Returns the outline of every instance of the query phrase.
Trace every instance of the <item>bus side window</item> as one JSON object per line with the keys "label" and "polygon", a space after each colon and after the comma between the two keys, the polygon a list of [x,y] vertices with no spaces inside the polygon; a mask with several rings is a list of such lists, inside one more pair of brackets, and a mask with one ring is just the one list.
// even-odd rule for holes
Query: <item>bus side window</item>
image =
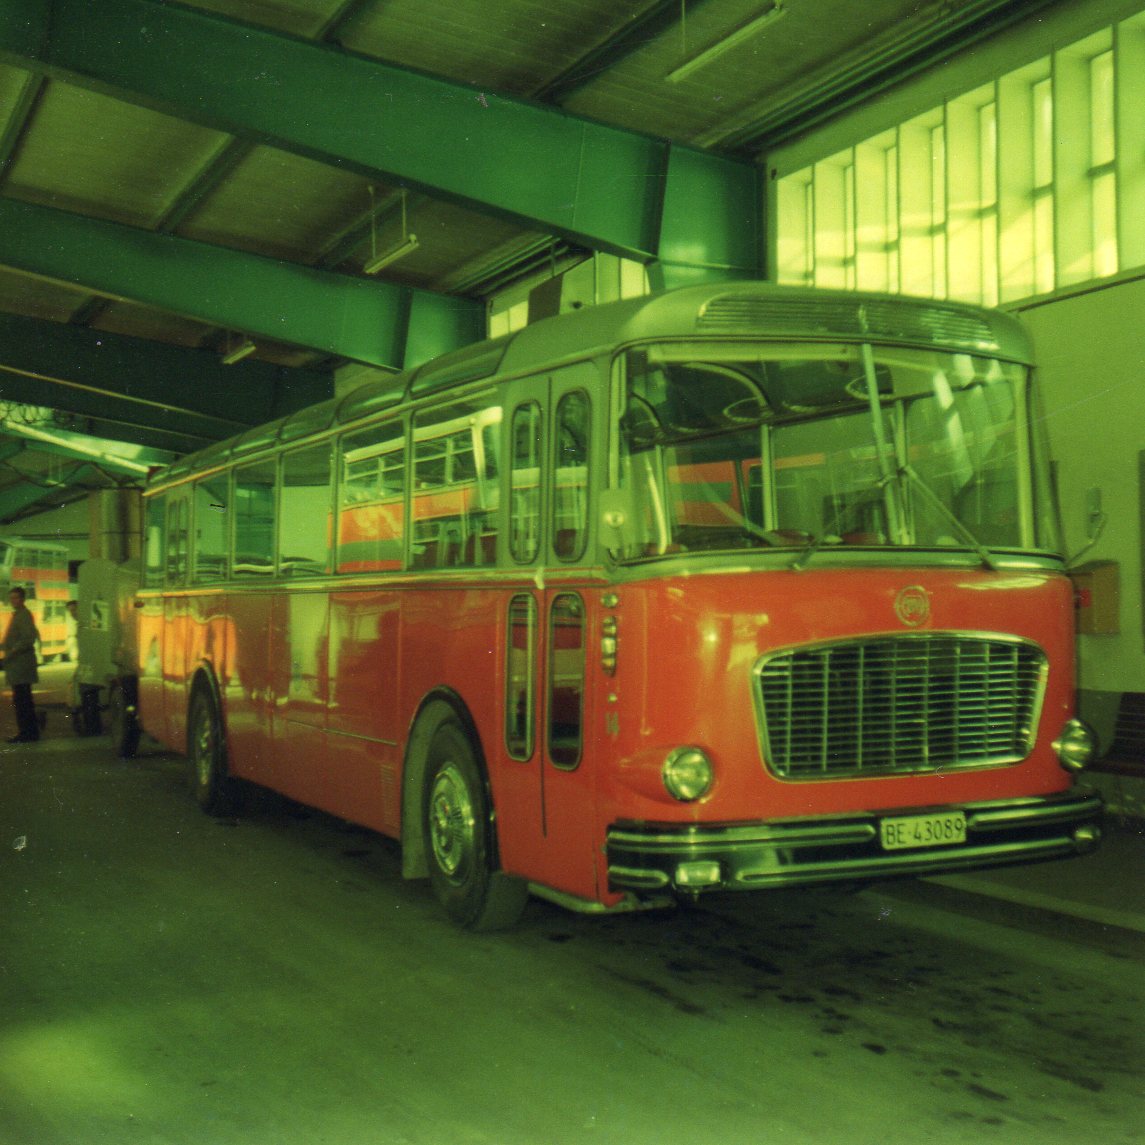
{"label": "bus side window", "polygon": [[165,519],[166,497],[161,495],[148,498],[146,504],[145,545],[143,577],[143,586],[152,588],[161,587],[164,581],[165,561]]}
{"label": "bus side window", "polygon": [[524,761],[532,757],[534,740],[536,669],[537,609],[536,600],[531,595],[521,594],[513,597],[509,603],[506,654],[505,737],[507,751],[511,758]]}
{"label": "bus side window", "polygon": [[195,583],[211,583],[224,579],[227,572],[227,550],[229,502],[228,473],[221,472],[197,482],[194,488],[194,525],[196,542],[192,549],[194,561],[192,575]]}
{"label": "bus side window", "polygon": [[413,486],[410,491],[412,535],[410,565],[416,568],[450,568],[489,565],[495,562],[499,492],[496,446],[502,411],[491,391],[427,411],[416,419],[414,431]]}
{"label": "bus side window", "polygon": [[556,453],[553,476],[551,533],[554,552],[558,559],[570,561],[580,558],[587,542],[590,405],[588,397],[582,390],[565,393],[557,405],[555,430],[556,438],[555,445]]}
{"label": "bus side window", "polygon": [[540,480],[542,460],[542,422],[540,406],[536,401],[530,401],[518,407],[513,413],[511,431],[509,542],[512,559],[524,563],[532,563],[538,558],[540,535]]}
{"label": "bus side window", "polygon": [[338,521],[338,547],[336,568],[339,573],[371,572],[401,569],[404,532],[405,457],[404,423],[389,420],[343,436],[341,443],[341,476]]}
{"label": "bus side window", "polygon": [[331,444],[324,443],[287,454],[283,459],[280,502],[278,514],[278,558],[280,575],[297,576],[321,574],[329,571],[331,492]]}
{"label": "bus side window", "polygon": [[168,505],[166,540],[166,582],[170,585],[182,585],[186,583],[188,567],[188,520],[189,500],[186,495],[178,494]]}
{"label": "bus side window", "polygon": [[565,593],[554,598],[550,615],[548,713],[548,744],[549,758],[555,766],[571,770],[580,763],[583,737],[583,709],[585,670],[585,623],[583,602],[577,594]]}
{"label": "bus side window", "polygon": [[235,470],[234,495],[234,539],[232,569],[233,575],[241,577],[271,575],[274,565],[275,482],[275,461],[269,458]]}

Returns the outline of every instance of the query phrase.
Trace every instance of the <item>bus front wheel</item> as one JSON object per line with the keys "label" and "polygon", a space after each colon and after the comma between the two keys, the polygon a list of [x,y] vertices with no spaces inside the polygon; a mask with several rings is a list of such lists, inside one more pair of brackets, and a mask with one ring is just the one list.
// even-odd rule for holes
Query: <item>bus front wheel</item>
{"label": "bus front wheel", "polygon": [[188,720],[188,755],[190,766],[190,781],[192,792],[201,809],[209,815],[224,816],[233,814],[238,808],[235,783],[227,774],[225,749],[221,719],[214,700],[207,688],[199,687],[192,696]]}
{"label": "bus front wheel", "polygon": [[140,739],[141,731],[136,711],[136,700],[137,694],[134,681],[125,680],[114,683],[111,687],[108,703],[108,717],[112,745],[117,757],[123,759],[133,759],[136,755]]}
{"label": "bus front wheel", "polygon": [[528,895],[527,884],[493,869],[494,836],[487,796],[472,745],[457,721],[450,719],[443,722],[434,733],[428,748],[424,810],[425,843],[431,882],[437,897],[453,922],[472,930],[489,931],[511,926],[518,920]]}

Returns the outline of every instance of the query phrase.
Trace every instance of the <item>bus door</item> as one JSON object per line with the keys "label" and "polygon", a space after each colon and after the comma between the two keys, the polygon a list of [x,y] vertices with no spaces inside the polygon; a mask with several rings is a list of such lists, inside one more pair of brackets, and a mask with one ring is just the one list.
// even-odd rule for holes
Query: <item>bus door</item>
{"label": "bus door", "polygon": [[511,757],[521,762],[514,779],[514,809],[529,838],[523,841],[502,819],[502,833],[527,848],[527,866],[531,878],[581,897],[597,896],[597,874],[593,840],[595,779],[586,745],[590,700],[587,684],[587,634],[591,628],[583,565],[588,549],[593,367],[586,363],[514,386],[510,399],[509,546],[512,563],[531,570],[533,584],[510,596],[506,656],[506,746]]}

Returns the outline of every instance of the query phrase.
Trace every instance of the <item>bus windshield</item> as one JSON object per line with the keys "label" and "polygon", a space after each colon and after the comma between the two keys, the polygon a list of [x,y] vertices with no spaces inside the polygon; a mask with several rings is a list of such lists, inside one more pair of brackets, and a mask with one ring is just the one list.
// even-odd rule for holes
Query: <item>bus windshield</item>
{"label": "bus windshield", "polygon": [[848,345],[747,345],[676,343],[639,347],[624,355],[625,396],[620,428],[619,484],[626,511],[618,557],[629,559],[686,551],[779,547],[810,553],[824,546],[971,550],[988,561],[990,549],[1060,551],[1046,481],[1033,478],[1042,453],[1026,431],[1029,376],[1024,366],[987,357],[912,348]]}

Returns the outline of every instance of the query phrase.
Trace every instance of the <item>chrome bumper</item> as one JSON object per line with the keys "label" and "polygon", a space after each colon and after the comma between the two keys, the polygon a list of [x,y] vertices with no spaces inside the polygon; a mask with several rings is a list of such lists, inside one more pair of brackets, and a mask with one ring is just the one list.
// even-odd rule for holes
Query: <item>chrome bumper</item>
{"label": "chrome bumper", "polygon": [[[1100,838],[1101,799],[1095,792],[1079,788],[1058,795],[861,814],[715,826],[619,821],[608,830],[606,846],[610,889],[644,892],[734,890],[940,874],[1072,856],[1094,850]],[[966,842],[898,851],[881,849],[879,819],[959,810],[966,814]]]}

